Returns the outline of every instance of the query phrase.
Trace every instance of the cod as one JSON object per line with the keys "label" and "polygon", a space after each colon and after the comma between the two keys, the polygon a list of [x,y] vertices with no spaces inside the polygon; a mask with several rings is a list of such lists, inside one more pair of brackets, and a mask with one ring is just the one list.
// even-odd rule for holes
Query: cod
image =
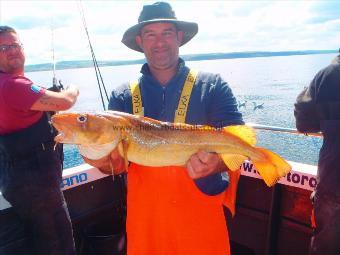
{"label": "cod", "polygon": [[256,147],[256,134],[253,128],[245,125],[235,125],[217,129],[207,126],[199,126],[184,124],[164,122],[117,111],[105,111],[96,113],[86,112],[67,112],[55,114],[50,121],[59,133],[55,138],[56,143],[74,144],[78,145],[80,154],[90,159],[95,160],[109,155],[111,151],[118,147],[119,152],[126,162],[130,161],[141,165],[154,167],[167,166],[184,166],[192,155],[201,150],[218,153],[230,171],[237,171],[245,160],[251,160],[264,181],[269,186],[274,185],[280,177],[284,176],[291,170],[291,166],[280,156],[264,148]]}

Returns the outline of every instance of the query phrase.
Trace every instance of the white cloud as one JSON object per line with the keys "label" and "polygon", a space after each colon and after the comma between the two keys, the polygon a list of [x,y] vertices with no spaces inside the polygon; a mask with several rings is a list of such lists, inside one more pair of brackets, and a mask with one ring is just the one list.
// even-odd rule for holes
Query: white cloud
{"label": "white cloud", "polygon": [[[181,54],[217,52],[258,51],[296,50],[319,49],[335,49],[339,47],[339,30],[340,18],[336,19],[334,13],[327,20],[327,14],[318,12],[320,8],[325,11],[329,1],[316,2],[312,1],[170,1],[178,18],[199,23],[199,33],[190,43],[181,48]],[[1,0],[0,5],[0,23],[10,25],[17,29],[25,46],[27,57],[27,64],[51,62],[51,24],[54,23],[54,48],[57,61],[70,60],[89,60],[91,56],[79,9],[79,1],[41,1],[37,0],[17,1]],[[153,1],[82,1],[84,11],[90,37],[98,60],[115,60],[143,58],[142,54],[130,50],[120,42],[122,35],[127,28],[136,23],[143,4],[155,2]],[[310,22],[324,19],[324,22]]]}

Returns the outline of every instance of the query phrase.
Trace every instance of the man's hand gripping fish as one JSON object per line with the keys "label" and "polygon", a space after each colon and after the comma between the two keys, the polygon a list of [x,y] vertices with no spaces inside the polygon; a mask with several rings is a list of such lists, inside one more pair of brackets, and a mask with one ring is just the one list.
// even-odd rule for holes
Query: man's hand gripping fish
{"label": "man's hand gripping fish", "polygon": [[195,126],[184,124],[162,122],[152,119],[115,111],[107,111],[98,113],[60,113],[52,116],[52,123],[59,132],[55,139],[57,143],[77,144],[81,155],[94,160],[109,155],[118,145],[119,153],[128,161],[147,166],[184,166],[191,156],[201,150],[218,153],[231,171],[237,171],[245,160],[250,159],[268,186],[274,185],[280,177],[284,176],[291,170],[291,166],[282,158],[269,150],[263,148],[255,147],[256,139],[255,131],[251,127],[243,125],[228,126],[220,130],[205,126]]}

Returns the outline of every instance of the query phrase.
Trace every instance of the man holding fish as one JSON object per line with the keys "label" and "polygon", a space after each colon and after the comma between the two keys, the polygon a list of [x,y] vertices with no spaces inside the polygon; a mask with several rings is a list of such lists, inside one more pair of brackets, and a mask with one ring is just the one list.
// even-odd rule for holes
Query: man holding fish
{"label": "man holding fish", "polygon": [[[62,171],[62,149],[58,146],[54,151],[54,140],[55,132],[49,123],[47,112],[65,110],[73,106],[79,93],[77,88],[70,87],[60,92],[49,91],[35,84],[24,76],[24,66],[25,58],[23,48],[17,33],[13,28],[6,26],[0,26],[0,190],[24,223],[27,236],[29,240],[30,249],[26,254],[75,254],[75,250],[70,219],[64,197],[60,187]],[[11,231],[6,231],[6,237],[0,235],[0,247],[2,240],[11,240]],[[17,229],[13,229],[16,235]]]}
{"label": "man holding fish", "polygon": [[[245,159],[252,158],[256,167],[268,185],[272,185],[290,170],[290,166],[278,156],[264,149],[254,147],[256,140],[254,132],[251,128],[245,126],[230,87],[218,74],[199,72],[188,68],[179,56],[179,48],[193,38],[198,30],[197,23],[178,21],[169,3],[159,2],[150,5],[145,5],[138,19],[138,24],[128,29],[123,36],[122,42],[129,48],[144,53],[147,60],[141,70],[142,75],[138,81],[124,84],[112,93],[108,108],[115,111],[93,114],[66,113],[53,116],[52,123],[61,133],[54,139],[58,142],[78,144],[81,154],[85,157],[85,161],[108,173],[119,174],[128,169],[127,224],[128,255],[195,254],[205,254],[223,255],[230,254],[229,239],[222,204],[227,204],[230,209],[235,201],[236,189],[240,166]],[[234,171],[229,177],[226,172],[228,168]],[[205,125],[221,129],[210,128],[196,125]],[[232,180],[227,189],[229,178]]]}
{"label": "man holding fish", "polygon": [[[128,254],[148,255],[157,254],[230,254],[227,230],[222,205],[222,193],[228,184],[228,177],[226,173],[226,166],[217,154],[200,151],[190,157],[185,167],[151,167],[134,164],[130,164],[128,176],[127,223]],[[138,24],[125,31],[122,41],[129,48],[144,53],[148,63],[141,68],[142,76],[136,84],[126,84],[112,92],[109,109],[127,112],[136,114],[141,113],[145,116],[163,121],[176,122],[176,116],[186,116],[183,122],[190,124],[203,124],[216,127],[221,127],[232,124],[243,124],[242,115],[238,112],[236,101],[227,83],[223,81],[219,75],[191,71],[179,57],[179,48],[193,38],[199,29],[196,23],[180,21],[176,19],[175,14],[168,3],[160,2],[150,5],[145,5],[138,19]],[[117,151],[112,151],[111,160],[116,173],[124,168],[124,160]],[[186,96],[185,80],[191,75],[194,81]],[[104,159],[93,164],[108,169],[108,162]],[[142,100],[140,109],[133,107],[132,102],[133,98]]]}

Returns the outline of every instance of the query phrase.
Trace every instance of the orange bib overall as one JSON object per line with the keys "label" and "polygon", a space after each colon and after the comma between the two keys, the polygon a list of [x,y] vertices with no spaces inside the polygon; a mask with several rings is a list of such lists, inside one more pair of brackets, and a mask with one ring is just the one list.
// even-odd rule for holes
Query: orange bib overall
{"label": "orange bib overall", "polygon": [[[128,255],[206,255],[210,254],[217,255],[230,255],[229,238],[222,205],[223,203],[234,214],[235,210],[236,192],[240,172],[229,172],[230,183],[225,193],[215,196],[207,196],[199,190],[192,179],[188,176],[187,171],[184,167],[148,167],[131,163],[128,174],[127,217],[127,243]],[[174,122],[185,123],[188,104],[187,98],[189,98],[197,76],[197,71],[190,70],[185,81],[175,115]],[[145,116],[138,80],[130,84],[132,99],[133,115]]]}
{"label": "orange bib overall", "polygon": [[150,167],[142,166],[132,163],[129,168],[128,179],[127,214],[127,237],[128,255],[205,255],[209,254],[220,255],[226,255],[230,254],[229,240],[227,228],[222,206],[223,199],[225,195],[224,193],[216,196],[208,196],[201,192],[195,185],[193,181],[188,175],[186,169],[182,167]]}

